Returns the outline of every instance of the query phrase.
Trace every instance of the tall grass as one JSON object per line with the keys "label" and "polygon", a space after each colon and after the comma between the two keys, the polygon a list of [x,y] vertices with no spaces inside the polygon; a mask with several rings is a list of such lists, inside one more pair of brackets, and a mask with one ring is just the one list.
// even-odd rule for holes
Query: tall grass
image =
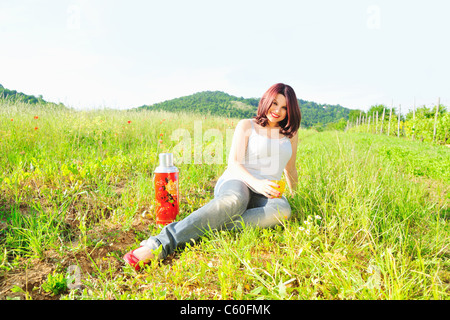
{"label": "tall grass", "polygon": [[[217,231],[208,234],[195,245],[180,249],[170,261],[150,264],[141,274],[122,264],[121,256],[129,249],[137,246],[140,241],[160,230],[151,220],[138,220],[140,216],[151,216],[153,194],[152,173],[157,164],[158,152],[172,150],[178,141],[171,141],[170,136],[176,129],[185,128],[194,136],[194,121],[201,121],[203,130],[218,129],[226,136],[226,130],[234,127],[238,120],[204,116],[146,111],[141,112],[109,110],[82,112],[9,103],[4,101],[0,105],[0,220],[4,228],[0,229],[0,241],[3,256],[0,271],[5,274],[24,267],[15,258],[45,259],[48,250],[58,251],[61,262],[71,253],[69,243],[77,240],[81,251],[85,251],[95,271],[89,274],[83,274],[83,288],[64,293],[61,299],[399,299],[448,299],[450,278],[449,250],[449,181],[432,173],[437,171],[421,160],[422,172],[404,169],[415,160],[405,156],[385,157],[382,152],[392,147],[392,138],[359,133],[301,131],[298,152],[299,187],[295,194],[288,198],[293,210],[293,218],[274,229],[245,228],[240,232]],[[215,181],[226,167],[225,163],[205,164],[180,163],[181,219],[211,199]],[[136,223],[148,223],[144,231],[136,231],[135,241],[104,257],[118,263],[101,264],[89,255],[105,241],[115,242],[114,232],[124,233],[135,229]],[[429,159],[443,146],[423,145]],[[413,145],[408,145],[409,155],[417,155]],[[438,154],[450,155],[449,149],[440,149]],[[450,164],[443,162],[444,170],[450,171]]]}

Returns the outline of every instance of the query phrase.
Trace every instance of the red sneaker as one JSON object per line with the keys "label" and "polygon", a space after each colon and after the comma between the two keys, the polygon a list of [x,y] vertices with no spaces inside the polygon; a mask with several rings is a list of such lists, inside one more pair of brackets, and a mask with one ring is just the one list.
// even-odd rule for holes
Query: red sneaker
{"label": "red sneaker", "polygon": [[123,259],[124,259],[126,263],[127,263],[137,271],[139,271],[141,268],[141,264],[144,265],[148,264],[150,261],[139,263],[141,262],[133,253],[134,251],[138,249],[138,248],[131,251],[124,255]]}

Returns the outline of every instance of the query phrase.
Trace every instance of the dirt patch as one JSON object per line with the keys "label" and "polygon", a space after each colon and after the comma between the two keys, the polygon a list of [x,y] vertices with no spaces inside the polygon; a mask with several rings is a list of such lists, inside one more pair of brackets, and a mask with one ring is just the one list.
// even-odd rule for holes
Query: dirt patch
{"label": "dirt patch", "polygon": [[142,238],[143,235],[148,234],[148,225],[154,222],[150,219],[137,215],[129,230],[124,231],[120,225],[108,225],[108,221],[103,225],[93,228],[87,236],[87,240],[88,246],[80,245],[78,241],[66,243],[67,247],[63,253],[53,250],[49,250],[45,252],[44,258],[31,260],[24,258],[20,262],[20,266],[14,270],[4,273],[0,277],[0,299],[12,299],[55,300],[61,297],[58,295],[54,296],[42,290],[41,286],[47,280],[47,276],[56,270],[57,272],[65,273],[69,266],[77,266],[81,273],[81,279],[85,279],[90,275],[107,270],[113,273],[123,273],[123,268],[126,264],[122,259],[123,255],[131,248],[135,246],[136,240]]}

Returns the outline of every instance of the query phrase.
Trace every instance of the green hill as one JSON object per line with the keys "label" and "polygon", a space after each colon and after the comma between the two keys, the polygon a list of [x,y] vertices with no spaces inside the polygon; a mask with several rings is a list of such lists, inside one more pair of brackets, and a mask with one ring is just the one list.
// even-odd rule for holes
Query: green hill
{"label": "green hill", "polygon": [[258,105],[259,100],[255,99],[249,99],[239,98],[220,91],[205,91],[186,96],[173,99],[151,105],[145,105],[138,108],[138,109],[159,110],[174,112],[190,112],[235,118],[249,118],[254,116]]}
{"label": "green hill", "polygon": [[[151,105],[144,105],[136,109],[161,110],[172,112],[188,112],[213,115],[234,118],[250,118],[256,115],[259,99],[251,98],[236,97],[220,91],[204,91],[187,96],[165,101]],[[347,120],[349,116],[350,110],[339,105],[318,104],[314,102],[297,99],[302,113],[302,127],[312,127],[317,125],[321,126],[330,123],[335,123],[342,119]]]}
{"label": "green hill", "polygon": [[43,99],[44,98],[40,95],[37,97],[33,95],[29,95],[15,90],[11,90],[3,87],[4,86],[0,84],[0,99],[1,99],[13,102],[21,102],[29,104],[36,104],[49,105],[61,107],[66,107],[61,103],[57,104],[52,102],[49,102]]}
{"label": "green hill", "polygon": [[[259,98],[246,98],[233,96],[220,91],[202,91],[194,94],[173,99],[150,105],[144,105],[132,110],[162,110],[172,112],[187,112],[201,114],[206,114],[231,118],[251,118],[255,116],[259,101]],[[309,101],[297,99],[302,113],[302,127],[306,128],[315,127],[319,129],[337,125],[342,129],[345,125],[349,117],[351,110],[338,105],[321,104]],[[64,107],[64,105],[45,101],[40,95],[38,97],[13,90],[5,88],[0,84],[0,99],[7,100],[13,102],[21,102],[31,104],[40,104]]]}
{"label": "green hill", "polygon": [[5,99],[7,99],[13,101],[19,101],[32,104],[44,103],[48,103],[40,96],[36,97],[32,95],[28,95],[21,92],[17,92],[16,90],[10,90],[6,88],[5,88],[0,83],[0,98]]}

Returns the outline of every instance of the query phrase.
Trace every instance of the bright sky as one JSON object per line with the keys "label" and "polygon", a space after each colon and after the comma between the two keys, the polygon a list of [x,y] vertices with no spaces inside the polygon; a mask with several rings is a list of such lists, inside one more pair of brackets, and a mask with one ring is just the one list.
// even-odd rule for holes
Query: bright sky
{"label": "bright sky", "polygon": [[450,32],[450,0],[370,0],[275,0],[157,0],[133,0],[125,1],[101,0],[0,0],[0,83],[5,87],[77,108],[129,108],[162,101],[207,90],[219,90],[238,96],[259,98],[270,85],[279,82],[290,84],[301,99],[366,110],[373,104],[402,105],[402,111],[416,105],[434,105],[440,96],[441,103],[450,106],[450,43],[448,39]]}

